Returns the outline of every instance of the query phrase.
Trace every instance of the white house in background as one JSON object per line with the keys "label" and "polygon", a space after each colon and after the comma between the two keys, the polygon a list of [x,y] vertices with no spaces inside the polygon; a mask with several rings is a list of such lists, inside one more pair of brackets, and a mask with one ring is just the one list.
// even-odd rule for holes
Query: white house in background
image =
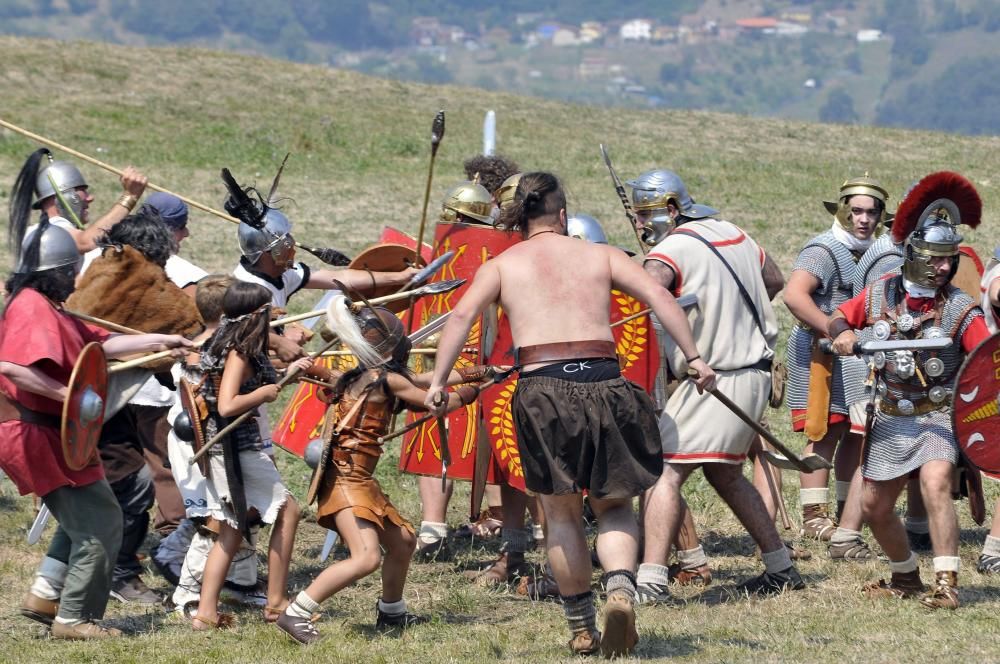
{"label": "white house in background", "polygon": [[857,32],[856,37],[856,41],[859,43],[867,43],[880,41],[882,38],[882,31],[877,29],[862,29]]}
{"label": "white house in background", "polygon": [[653,26],[652,21],[645,19],[632,19],[622,24],[619,34],[622,41],[649,41],[652,37]]}
{"label": "white house in background", "polygon": [[575,30],[567,27],[561,27],[552,34],[552,45],[557,47],[562,46],[575,46],[579,44],[580,40]]}

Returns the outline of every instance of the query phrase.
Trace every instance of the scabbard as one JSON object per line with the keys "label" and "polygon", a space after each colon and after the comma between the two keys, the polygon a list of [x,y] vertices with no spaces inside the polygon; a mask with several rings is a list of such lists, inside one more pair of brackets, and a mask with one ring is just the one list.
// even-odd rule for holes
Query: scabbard
{"label": "scabbard", "polygon": [[813,442],[822,440],[827,434],[830,408],[834,356],[824,354],[815,344],[811,352],[809,383],[806,412],[805,433],[808,440]]}
{"label": "scabbard", "polygon": [[238,529],[247,541],[251,540],[247,516],[246,496],[241,465],[235,439],[231,436],[227,436],[222,442],[224,463],[226,472],[226,479],[230,500],[236,517]]}

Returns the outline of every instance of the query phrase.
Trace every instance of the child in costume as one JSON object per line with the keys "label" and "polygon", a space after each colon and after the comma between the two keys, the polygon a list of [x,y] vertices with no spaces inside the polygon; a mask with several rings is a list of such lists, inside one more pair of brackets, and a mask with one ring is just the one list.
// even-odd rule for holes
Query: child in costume
{"label": "child in costume", "polygon": [[[245,537],[249,537],[249,520],[256,519],[273,526],[269,544],[267,606],[276,614],[287,603],[286,584],[291,554],[299,516],[299,508],[282,481],[272,459],[263,452],[263,443],[256,418],[249,417],[212,449],[206,465],[208,509],[212,517],[220,522],[220,532],[205,565],[198,611],[192,622],[192,629],[199,630],[230,626],[235,622],[232,615],[218,612],[219,594],[231,563]],[[238,282],[230,286],[223,299],[223,315],[218,330],[204,345],[199,366],[205,377],[200,387],[209,411],[204,427],[205,439],[210,440],[234,418],[277,399],[276,373],[267,356],[271,293],[258,284]],[[304,371],[313,363],[309,357],[291,363],[287,371]]]}
{"label": "child in costume", "polygon": [[[311,483],[307,504],[316,499],[318,524],[337,531],[350,551],[350,557],[328,567],[304,591],[300,592],[278,620],[276,625],[299,643],[308,644],[321,638],[314,624],[322,602],[344,588],[382,567],[382,594],[377,603],[376,629],[404,628],[427,620],[408,612],[402,591],[416,543],[413,526],[399,514],[373,475],[383,448],[379,438],[387,433],[393,412],[401,407],[422,408],[431,374],[414,375],[405,368],[412,347],[397,316],[383,307],[366,308],[357,319],[350,312],[345,296],[336,296],[328,308],[329,325],[358,358],[358,366],[338,376],[335,387],[325,391],[325,399],[330,403],[323,429],[324,449]],[[492,367],[470,366],[452,372],[450,384],[478,381],[493,375]],[[480,391],[477,386],[465,385],[449,395],[448,410],[472,403]]]}

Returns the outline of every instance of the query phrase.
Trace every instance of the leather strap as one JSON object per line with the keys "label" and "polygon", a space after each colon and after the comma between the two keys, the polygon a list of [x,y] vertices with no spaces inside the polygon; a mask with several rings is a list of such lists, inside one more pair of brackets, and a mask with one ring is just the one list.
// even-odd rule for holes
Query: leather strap
{"label": "leather strap", "polygon": [[583,340],[581,341],[560,342],[525,346],[515,349],[515,364],[522,366],[537,363],[579,359],[600,358],[617,359],[616,345],[614,341],[596,340]]}
{"label": "leather strap", "polygon": [[0,392],[0,423],[14,420],[18,420],[26,423],[49,427],[57,429],[61,429],[61,418],[58,416],[39,412],[25,407],[19,403],[10,399],[8,396]]}

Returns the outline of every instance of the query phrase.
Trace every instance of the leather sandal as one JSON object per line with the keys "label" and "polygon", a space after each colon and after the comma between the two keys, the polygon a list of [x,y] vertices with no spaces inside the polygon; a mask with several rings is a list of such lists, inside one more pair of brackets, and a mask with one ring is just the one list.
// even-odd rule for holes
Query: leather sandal
{"label": "leather sandal", "polygon": [[262,610],[263,618],[266,623],[275,623],[283,612],[286,610],[291,601],[287,598],[277,606],[266,605]]}
{"label": "leather sandal", "polygon": [[898,573],[892,573],[889,583],[882,579],[876,582],[865,584],[862,588],[862,593],[871,598],[907,599],[916,597],[926,589],[919,576],[919,569],[912,572]]}
{"label": "leather sandal", "polygon": [[227,629],[235,627],[236,623],[236,619],[234,615],[229,613],[219,612],[217,618],[214,622],[199,615],[195,615],[192,619],[192,631],[210,631],[218,629]]}

